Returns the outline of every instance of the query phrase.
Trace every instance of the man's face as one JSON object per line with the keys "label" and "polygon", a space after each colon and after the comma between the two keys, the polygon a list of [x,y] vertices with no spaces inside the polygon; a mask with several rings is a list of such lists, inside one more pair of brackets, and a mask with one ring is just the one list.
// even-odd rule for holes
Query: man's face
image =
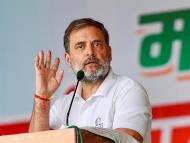
{"label": "man's face", "polygon": [[110,63],[112,58],[111,55],[111,48],[106,44],[104,36],[102,32],[97,28],[93,26],[89,26],[73,31],[72,31],[70,35],[70,53],[66,53],[65,56],[66,61],[71,67],[76,74],[79,70],[83,70],[85,73],[84,81],[92,82],[97,80],[104,79],[108,72],[110,68]]}

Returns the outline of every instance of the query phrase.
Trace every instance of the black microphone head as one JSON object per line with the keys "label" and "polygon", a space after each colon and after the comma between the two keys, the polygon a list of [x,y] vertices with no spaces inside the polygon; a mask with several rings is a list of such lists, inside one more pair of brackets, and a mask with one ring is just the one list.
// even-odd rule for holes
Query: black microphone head
{"label": "black microphone head", "polygon": [[79,81],[83,79],[84,77],[84,71],[80,70],[77,72],[77,80],[79,80]]}

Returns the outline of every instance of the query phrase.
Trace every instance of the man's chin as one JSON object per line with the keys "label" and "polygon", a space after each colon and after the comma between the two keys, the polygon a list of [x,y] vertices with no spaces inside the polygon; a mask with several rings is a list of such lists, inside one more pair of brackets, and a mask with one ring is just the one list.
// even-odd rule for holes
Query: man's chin
{"label": "man's chin", "polygon": [[89,64],[84,67],[85,70],[90,72],[91,70],[92,72],[97,70],[101,67],[97,64]]}
{"label": "man's chin", "polygon": [[84,72],[87,74],[93,74],[97,73],[99,69],[97,68],[87,68],[89,69],[84,69]]}

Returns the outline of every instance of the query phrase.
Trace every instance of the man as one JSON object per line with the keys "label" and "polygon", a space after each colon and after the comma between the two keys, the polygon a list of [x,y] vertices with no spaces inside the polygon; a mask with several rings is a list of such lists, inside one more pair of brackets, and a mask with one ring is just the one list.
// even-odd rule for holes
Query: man
{"label": "man", "polygon": [[[110,64],[112,57],[111,47],[109,45],[109,35],[103,24],[92,19],[86,18],[73,21],[68,27],[65,32],[64,38],[65,54],[65,62],[71,67],[75,74],[80,70],[83,70],[85,74],[76,93],[69,117],[69,125],[76,125],[80,127],[86,126],[107,128],[123,132],[130,135],[138,141],[146,143],[150,143],[151,113],[151,108],[147,94],[144,88],[139,84],[127,77],[114,74],[111,68]],[[60,61],[57,57],[54,64],[51,68],[51,52],[48,50],[46,61],[44,61],[44,52],[42,51],[35,57],[36,83],[36,88],[34,108],[29,129],[30,132],[54,129],[59,129],[66,126],[66,116],[72,96],[62,96],[50,107],[49,99],[54,93],[60,85],[64,73],[62,69],[56,76]]]}

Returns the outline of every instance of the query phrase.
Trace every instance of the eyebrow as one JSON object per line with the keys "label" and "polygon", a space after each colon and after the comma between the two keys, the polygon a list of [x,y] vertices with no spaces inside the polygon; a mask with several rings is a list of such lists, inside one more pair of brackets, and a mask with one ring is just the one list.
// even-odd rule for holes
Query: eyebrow
{"label": "eyebrow", "polygon": [[80,45],[86,43],[82,41],[83,42],[78,42],[74,45]]}
{"label": "eyebrow", "polygon": [[99,42],[103,43],[103,41],[101,40],[95,40],[92,42]]}
{"label": "eyebrow", "polygon": [[[77,42],[75,45],[75,46],[87,43],[84,41],[80,41],[82,42]],[[96,39],[98,40],[94,40],[91,42],[97,42],[104,43],[102,42],[104,41],[100,40]]]}

